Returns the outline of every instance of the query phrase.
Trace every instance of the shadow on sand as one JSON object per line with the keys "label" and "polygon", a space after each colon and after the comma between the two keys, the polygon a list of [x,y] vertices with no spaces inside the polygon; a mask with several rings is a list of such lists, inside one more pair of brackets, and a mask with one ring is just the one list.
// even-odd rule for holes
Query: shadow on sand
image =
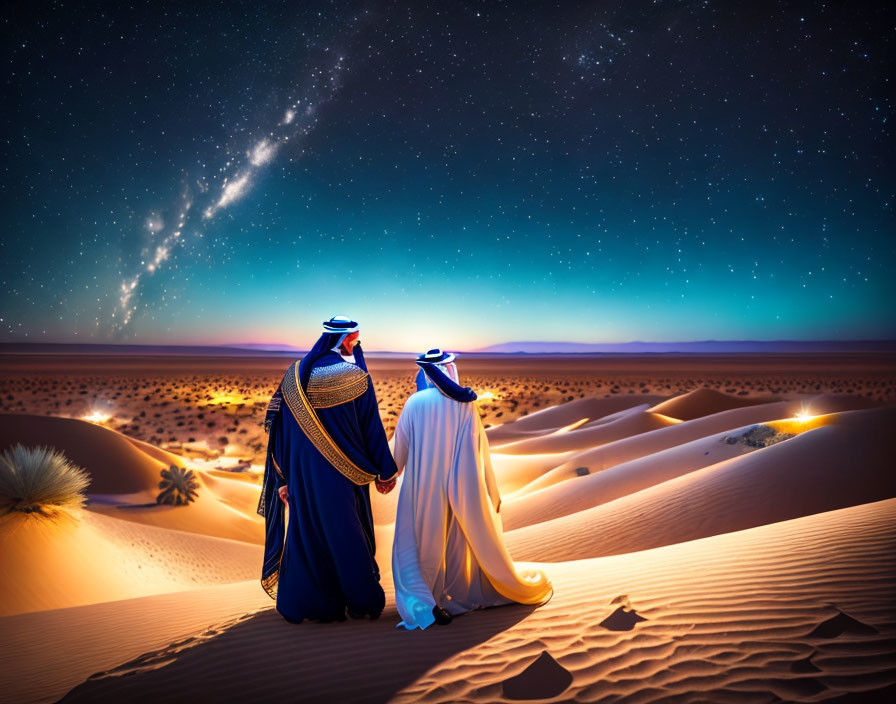
{"label": "shadow on sand", "polygon": [[228,701],[385,702],[436,665],[514,626],[535,610],[532,606],[512,605],[464,614],[447,627],[432,626],[425,631],[397,629],[397,613],[392,609],[377,621],[351,621],[329,624],[289,624],[273,609],[257,613],[213,637],[196,639],[193,646],[180,644],[115,669],[116,676],[96,675],[68,693],[62,702],[126,701],[135,702],[182,701]]}

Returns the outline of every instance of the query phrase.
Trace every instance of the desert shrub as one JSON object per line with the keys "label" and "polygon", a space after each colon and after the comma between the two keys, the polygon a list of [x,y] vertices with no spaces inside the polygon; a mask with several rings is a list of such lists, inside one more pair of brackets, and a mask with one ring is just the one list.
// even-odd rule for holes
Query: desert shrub
{"label": "desert shrub", "polygon": [[759,424],[753,426],[740,436],[726,436],[722,441],[730,444],[735,444],[741,442],[749,447],[760,448],[764,448],[795,437],[794,434],[778,431],[772,427],[764,424]]}
{"label": "desert shrub", "polygon": [[74,464],[61,452],[49,447],[28,447],[18,444],[0,454],[0,515],[17,511],[47,516],[52,515],[62,509],[75,509],[83,506],[86,498],[84,493],[90,483],[90,477],[84,470]]}
{"label": "desert shrub", "polygon": [[193,471],[172,465],[167,469],[160,470],[162,479],[159,483],[160,492],[156,499],[157,504],[186,505],[196,499],[199,486]]}

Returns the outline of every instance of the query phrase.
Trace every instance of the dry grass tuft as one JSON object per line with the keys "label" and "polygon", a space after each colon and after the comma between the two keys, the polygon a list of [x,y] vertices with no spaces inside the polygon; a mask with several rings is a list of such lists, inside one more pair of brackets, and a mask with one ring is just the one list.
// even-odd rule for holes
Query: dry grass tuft
{"label": "dry grass tuft", "polygon": [[14,511],[45,516],[51,516],[63,509],[76,509],[82,507],[86,499],[85,492],[90,483],[89,474],[66,458],[64,454],[50,447],[28,447],[18,444],[0,454],[0,513],[10,513]]}

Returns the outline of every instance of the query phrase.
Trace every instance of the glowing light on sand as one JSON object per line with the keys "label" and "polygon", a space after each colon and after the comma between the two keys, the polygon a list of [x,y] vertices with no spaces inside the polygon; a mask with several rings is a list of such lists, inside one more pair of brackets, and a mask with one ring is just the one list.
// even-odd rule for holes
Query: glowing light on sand
{"label": "glowing light on sand", "polygon": [[577,429],[587,423],[590,419],[586,417],[579,420],[571,424],[564,429],[567,432]]}
{"label": "glowing light on sand", "polygon": [[102,424],[106,422],[111,419],[112,415],[101,411],[94,411],[89,414],[84,416],[83,415],[83,419],[92,423],[98,424]]}
{"label": "glowing light on sand", "polygon": [[237,394],[219,394],[206,401],[206,405],[228,405],[244,403],[247,401],[243,397]]}
{"label": "glowing light on sand", "polygon": [[477,394],[477,400],[482,401],[496,400],[498,398],[493,392],[489,391],[485,391]]}
{"label": "glowing light on sand", "polygon": [[807,403],[803,402],[800,406],[800,409],[794,416],[798,421],[803,422],[807,422],[811,420],[815,417],[810,411],[810,409]]}
{"label": "glowing light on sand", "polygon": [[653,416],[670,424],[678,424],[684,422],[680,419],[676,418],[662,414],[658,413],[652,413]]}
{"label": "glowing light on sand", "polygon": [[561,435],[577,429],[579,428],[589,421],[589,418],[586,417],[576,421],[566,426],[560,428],[552,432],[545,436],[546,437]]}

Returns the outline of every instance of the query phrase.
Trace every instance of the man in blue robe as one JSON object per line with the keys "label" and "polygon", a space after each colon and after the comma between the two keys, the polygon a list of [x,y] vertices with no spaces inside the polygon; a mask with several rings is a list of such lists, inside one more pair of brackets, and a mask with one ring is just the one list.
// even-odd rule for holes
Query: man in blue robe
{"label": "man in blue robe", "polygon": [[[397,471],[378,411],[377,402],[359,341],[358,324],[340,315],[324,323],[323,334],[303,360],[291,364],[269,405],[265,421],[269,436],[263,488],[257,511],[266,518],[266,539],[261,584],[277,604],[277,609],[288,621],[299,622],[306,618],[323,621],[342,621],[348,616],[377,618],[386,605],[375,557],[374,530],[368,485],[374,481],[380,493],[388,493],[395,485]],[[285,505],[289,510],[289,521],[285,528]]]}

